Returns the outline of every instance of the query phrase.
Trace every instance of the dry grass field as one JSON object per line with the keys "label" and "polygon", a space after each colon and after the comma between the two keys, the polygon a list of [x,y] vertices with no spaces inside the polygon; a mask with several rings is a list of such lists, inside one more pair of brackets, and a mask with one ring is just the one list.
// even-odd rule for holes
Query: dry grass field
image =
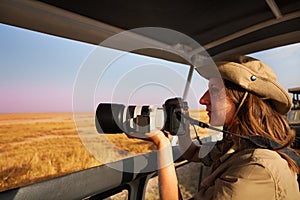
{"label": "dry grass field", "polygon": [[[94,158],[85,147],[80,138],[73,119],[73,113],[28,113],[24,114],[0,114],[0,191],[30,184],[39,181],[85,169],[95,166],[100,165],[104,163]],[[149,142],[137,139],[129,139],[123,134],[113,134],[109,135],[100,135],[106,140],[99,140],[95,145],[106,148],[105,144],[98,144],[109,141],[117,147],[126,151],[136,153],[143,153],[151,151],[154,149],[153,145]],[[93,123],[87,119],[93,118],[93,114],[84,113],[82,119],[82,124],[87,128],[82,130],[87,131],[95,128]],[[202,112],[194,111],[190,113],[192,117],[206,121],[208,117]],[[120,159],[127,155],[116,155],[112,160]],[[107,149],[107,153],[109,153],[110,149]],[[106,154],[107,158],[111,154]]]}

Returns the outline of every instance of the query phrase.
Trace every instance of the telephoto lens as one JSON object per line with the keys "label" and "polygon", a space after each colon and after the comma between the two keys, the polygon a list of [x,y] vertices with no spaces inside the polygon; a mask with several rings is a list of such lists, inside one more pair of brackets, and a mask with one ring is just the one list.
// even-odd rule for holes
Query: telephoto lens
{"label": "telephoto lens", "polygon": [[183,114],[188,115],[188,104],[180,98],[173,98],[165,100],[164,106],[160,107],[155,105],[151,105],[137,106],[136,105],[126,106],[122,104],[106,103],[100,103],[97,108],[96,113],[95,122],[98,133],[145,133],[150,132],[154,130],[160,130],[169,132],[172,135],[180,135],[185,134],[186,128],[186,119],[180,116]]}
{"label": "telephoto lens", "polygon": [[100,103],[97,108],[96,113],[95,122],[98,133],[107,133],[105,134],[114,133],[143,133],[150,132],[154,130],[161,130],[164,126],[166,116],[165,111],[162,107],[158,107],[154,105],[140,106],[130,105],[132,106],[126,106],[122,104]]}

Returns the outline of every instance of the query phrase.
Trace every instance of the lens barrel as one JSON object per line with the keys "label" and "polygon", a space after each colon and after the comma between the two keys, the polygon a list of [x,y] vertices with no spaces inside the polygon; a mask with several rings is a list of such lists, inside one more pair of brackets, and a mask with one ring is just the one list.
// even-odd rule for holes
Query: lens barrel
{"label": "lens barrel", "polygon": [[97,130],[100,133],[122,133],[125,131],[123,127],[123,115],[125,107],[124,105],[120,104],[119,104],[102,103],[98,105],[96,112],[96,118],[95,122]]}
{"label": "lens barrel", "polygon": [[184,120],[179,113],[185,114],[188,110],[188,104],[180,98],[173,98],[166,101],[163,107],[158,107],[154,105],[150,105],[138,106],[134,105],[126,106],[122,104],[106,103],[100,103],[97,108],[96,113],[95,122],[98,133],[145,133],[150,132],[154,130],[161,130],[170,132],[173,135],[180,135],[184,134],[186,129]]}

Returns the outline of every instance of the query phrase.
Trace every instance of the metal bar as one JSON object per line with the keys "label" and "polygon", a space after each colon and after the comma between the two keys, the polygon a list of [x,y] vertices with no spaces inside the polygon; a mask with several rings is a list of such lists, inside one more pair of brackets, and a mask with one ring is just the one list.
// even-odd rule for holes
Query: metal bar
{"label": "metal bar", "polygon": [[297,18],[300,16],[300,11],[295,11],[295,12],[288,14],[285,15],[278,19],[273,19],[262,22],[249,27],[242,30],[226,36],[220,39],[219,39],[207,44],[200,48],[197,48],[192,51],[191,50],[190,56],[194,55],[202,51],[203,51],[203,48],[204,47],[204,49],[210,49],[226,42],[233,40],[237,38],[248,34],[267,27],[286,21]]}
{"label": "metal bar", "polygon": [[282,18],[282,14],[275,1],[273,0],[266,0],[266,2],[272,11],[276,18],[277,19]]}
{"label": "metal bar", "polygon": [[190,85],[192,79],[193,73],[194,68],[193,65],[190,65],[189,71],[185,87],[183,95],[183,99],[186,100],[188,93]]}

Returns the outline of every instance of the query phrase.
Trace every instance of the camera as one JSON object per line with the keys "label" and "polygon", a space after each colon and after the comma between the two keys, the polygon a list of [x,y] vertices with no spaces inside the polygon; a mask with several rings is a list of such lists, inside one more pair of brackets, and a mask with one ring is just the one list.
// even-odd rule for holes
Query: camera
{"label": "camera", "polygon": [[138,106],[134,105],[126,106],[122,104],[108,103],[100,103],[98,106],[96,111],[95,122],[98,133],[141,133],[145,133],[150,132],[154,130],[160,130],[169,132],[172,135],[181,135],[185,133],[186,125],[186,119],[180,116],[182,113],[186,115],[188,112],[188,106],[187,102],[177,97],[166,100],[163,106],[149,105]]}

